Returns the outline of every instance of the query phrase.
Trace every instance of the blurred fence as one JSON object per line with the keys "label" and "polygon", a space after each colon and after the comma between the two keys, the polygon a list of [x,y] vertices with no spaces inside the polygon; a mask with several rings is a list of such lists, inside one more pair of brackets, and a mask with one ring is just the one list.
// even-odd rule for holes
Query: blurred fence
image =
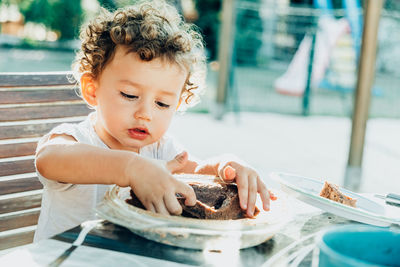
{"label": "blurred fence", "polygon": [[[275,87],[276,80],[286,72],[305,35],[316,31],[318,19],[321,15],[321,11],[310,7],[289,5],[284,1],[275,0],[253,1],[238,0],[236,4],[236,25],[233,82],[229,92],[228,107],[233,110],[237,109],[243,111],[264,111],[291,114],[302,114],[302,97],[278,93]],[[377,117],[400,118],[400,62],[400,11],[400,5],[395,1],[387,1],[380,20],[376,73],[373,96],[371,102],[370,117]],[[324,77],[324,82],[334,79],[338,82],[332,84],[328,89],[317,86],[312,88],[310,98],[310,115],[350,116],[352,111],[355,82],[357,65],[356,60],[356,54],[353,47],[350,32],[340,36],[332,49],[328,51],[330,56]],[[345,17],[346,11],[342,9],[334,9],[334,16],[338,19]],[[303,72],[309,67],[306,61],[304,66],[298,70]],[[210,80],[217,74],[210,72]],[[315,58],[319,52],[315,50]],[[293,83],[298,82],[294,78]]]}

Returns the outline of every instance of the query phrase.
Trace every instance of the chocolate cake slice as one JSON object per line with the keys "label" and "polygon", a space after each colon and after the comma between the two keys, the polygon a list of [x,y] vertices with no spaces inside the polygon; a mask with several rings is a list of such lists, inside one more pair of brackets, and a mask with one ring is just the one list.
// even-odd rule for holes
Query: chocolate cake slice
{"label": "chocolate cake slice", "polygon": [[203,219],[216,219],[220,220],[239,219],[245,217],[245,212],[240,207],[237,186],[234,184],[221,184],[219,183],[205,184],[194,182],[188,184],[194,189],[197,200],[195,206],[188,206],[184,205],[184,199],[178,199],[183,209],[182,216]]}
{"label": "chocolate cake slice", "polygon": [[338,202],[342,204],[347,205],[352,207],[356,207],[356,204],[357,200],[345,195],[341,192],[340,193],[339,188],[337,185],[329,183],[325,181],[324,185],[319,195],[322,197]]}
{"label": "chocolate cake slice", "polygon": [[[188,184],[194,189],[197,200],[195,206],[186,206],[184,203],[185,199],[181,197],[177,197],[183,209],[182,216],[187,217],[203,219],[208,219],[225,220],[246,218],[246,212],[240,208],[238,192],[236,184],[206,183],[192,182]],[[127,203],[143,209],[145,209],[141,202],[136,196],[132,190],[130,192],[132,198],[127,200]],[[256,206],[254,214],[255,217],[259,212],[259,210]]]}

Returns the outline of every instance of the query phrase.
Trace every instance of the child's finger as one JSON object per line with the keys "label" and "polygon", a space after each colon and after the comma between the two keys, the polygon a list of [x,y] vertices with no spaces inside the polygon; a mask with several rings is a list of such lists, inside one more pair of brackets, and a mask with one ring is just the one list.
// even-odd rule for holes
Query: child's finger
{"label": "child's finger", "polygon": [[164,201],[160,201],[158,202],[153,204],[155,208],[156,212],[164,215],[169,215],[170,213],[165,206]]}
{"label": "child's finger", "polygon": [[168,170],[172,173],[181,169],[184,167],[188,160],[188,153],[185,151],[184,151],[179,154],[172,160],[168,161],[166,165]]}
{"label": "child's finger", "polygon": [[240,205],[243,210],[247,210],[248,190],[248,182],[247,178],[248,177],[244,178],[243,173],[241,176],[239,172],[237,175],[236,182],[238,189],[239,198],[240,202]]}
{"label": "child's finger", "polygon": [[270,209],[270,191],[268,190],[267,189],[265,185],[261,180],[262,179],[258,179],[257,184],[258,191],[260,195],[263,204],[263,208],[265,211],[269,211]]}
{"label": "child's finger", "polygon": [[143,203],[143,204],[146,209],[146,210],[154,212],[156,212],[156,210],[153,204],[151,203]]}
{"label": "child's finger", "polygon": [[277,196],[272,192],[269,190],[268,191],[271,201],[272,200],[274,201],[277,200]]}
{"label": "child's finger", "polygon": [[196,203],[196,195],[192,187],[182,182],[178,181],[177,182],[176,193],[178,193],[182,195],[186,198],[185,203],[185,205],[190,206],[194,206]]}
{"label": "child's finger", "polygon": [[180,215],[182,212],[182,208],[178,201],[176,197],[176,195],[171,193],[172,194],[166,194],[163,199],[166,207],[169,213],[169,214],[176,215]]}
{"label": "child's finger", "polygon": [[228,166],[225,166],[222,172],[222,176],[223,180],[228,181],[233,181],[235,179],[236,175],[236,170],[232,167],[230,165],[226,165]]}
{"label": "child's finger", "polygon": [[247,210],[247,214],[249,217],[253,217],[254,213],[255,206],[257,194],[257,176],[249,176],[248,181],[248,197],[247,206],[248,206]]}

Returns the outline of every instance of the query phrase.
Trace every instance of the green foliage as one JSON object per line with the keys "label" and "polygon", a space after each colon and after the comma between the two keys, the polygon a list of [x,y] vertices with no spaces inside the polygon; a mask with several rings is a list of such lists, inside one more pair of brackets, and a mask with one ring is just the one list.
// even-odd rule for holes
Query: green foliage
{"label": "green foliage", "polygon": [[17,4],[21,13],[25,18],[25,22],[30,22],[41,23],[51,30],[56,31],[61,39],[71,39],[76,38],[79,31],[79,29],[83,16],[82,17],[83,12],[80,0],[0,0],[0,3],[9,4]]}
{"label": "green foliage", "polygon": [[244,9],[236,8],[236,29],[235,36],[236,58],[238,64],[245,65],[258,65],[258,52],[262,45],[263,22],[260,16],[259,11],[261,8],[262,0],[247,0],[246,3],[251,3],[254,9]]}
{"label": "green foliage", "polygon": [[21,2],[19,5],[20,12],[24,15],[25,19],[26,22],[30,22],[41,23],[49,27],[51,23],[53,14],[52,13],[51,3],[45,0],[26,0]]}
{"label": "green foliage", "polygon": [[55,13],[52,18],[51,26],[50,27],[55,30],[59,31],[61,34],[61,39],[72,39],[78,36],[83,17],[82,15],[83,11],[81,5],[81,0],[60,0],[58,1],[54,1],[53,8],[53,12]]}
{"label": "green foliage", "polygon": [[194,22],[201,30],[202,34],[203,34],[206,47],[209,53],[209,59],[213,60],[217,59],[217,49],[218,49],[217,45],[218,37],[220,22],[220,12],[222,8],[222,0],[196,0],[195,5],[196,3],[196,8],[199,14],[199,19]]}
{"label": "green foliage", "polygon": [[[258,11],[261,7],[262,0],[238,0],[235,2],[247,2],[258,8],[254,10],[237,8],[235,8],[236,16],[235,44],[236,52],[236,63],[243,64],[257,64],[257,53],[262,44],[261,35],[263,28],[263,24]],[[221,22],[222,0],[196,0],[196,7],[199,14],[199,19],[194,22],[200,28],[205,40],[207,50],[209,51],[209,60],[217,60],[218,46],[219,30]]]}
{"label": "green foliage", "polygon": [[113,0],[100,0],[98,1],[101,7],[106,8],[106,9],[111,11],[117,9],[118,6],[117,5],[115,1]]}

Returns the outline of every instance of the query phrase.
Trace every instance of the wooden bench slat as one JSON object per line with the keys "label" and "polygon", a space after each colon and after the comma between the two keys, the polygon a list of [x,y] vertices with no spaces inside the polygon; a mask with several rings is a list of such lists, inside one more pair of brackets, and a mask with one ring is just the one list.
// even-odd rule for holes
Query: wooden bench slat
{"label": "wooden bench slat", "polygon": [[[62,123],[63,122],[55,122],[53,123],[33,124],[19,125],[1,126],[0,136],[0,140],[5,139],[30,138],[33,137],[40,137],[47,133],[53,128],[58,125]],[[78,121],[74,121],[74,123],[76,122]]]}
{"label": "wooden bench slat", "polygon": [[33,177],[25,178],[2,181],[0,179],[0,195],[10,194],[35,190],[42,189],[43,187],[42,183],[41,183],[36,175]]}
{"label": "wooden bench slat", "polygon": [[38,123],[33,120],[22,123],[3,122],[10,125],[0,125],[1,130],[0,133],[0,140],[8,139],[12,139],[40,137],[49,132],[52,128],[65,122],[68,123],[78,123],[82,121],[85,117],[70,117],[65,118],[61,118],[49,119],[49,122],[44,121]]}
{"label": "wooden bench slat", "polygon": [[0,136],[0,140],[3,139],[28,138],[29,137],[38,137],[42,136],[46,133],[48,132],[57,125],[61,124],[59,123],[50,123],[48,124],[43,124],[21,125],[3,126],[1,127]]}
{"label": "wooden bench slat", "polygon": [[33,242],[34,232],[34,230],[31,230],[31,231],[15,234],[8,236],[0,237],[0,250],[2,250],[19,246],[31,243]]}
{"label": "wooden bench slat", "polygon": [[17,107],[0,109],[0,122],[14,121],[27,120],[38,119],[59,118],[79,116],[84,116],[89,114],[92,110],[88,108],[87,104],[70,104],[68,105],[51,105],[41,106],[21,107]]}
{"label": "wooden bench slat", "polygon": [[0,232],[19,228],[24,227],[35,225],[37,225],[40,212],[40,210],[35,209],[32,211],[25,212],[21,214],[14,214],[7,216],[1,216],[0,219]]}
{"label": "wooden bench slat", "polygon": [[2,214],[17,211],[25,210],[40,207],[41,203],[42,195],[42,193],[38,193],[36,194],[35,194],[19,197],[3,199],[0,200],[0,214]]}
{"label": "wooden bench slat", "polygon": [[26,142],[28,143],[24,143],[6,144],[0,145],[0,158],[4,158],[13,157],[23,156],[34,155],[36,150],[37,142]]}
{"label": "wooden bench slat", "polygon": [[51,72],[23,73],[19,73],[1,73],[0,82],[0,87],[7,88],[15,88],[38,87],[45,87],[73,85],[77,82],[74,80],[71,72]]}
{"label": "wooden bench slat", "polygon": [[0,91],[0,104],[13,104],[34,103],[43,103],[63,101],[74,101],[82,99],[78,96],[73,88],[69,89],[47,90],[40,89],[34,90],[12,91]]}
{"label": "wooden bench slat", "polygon": [[0,176],[4,176],[11,175],[26,173],[35,172],[34,159],[26,159],[28,160],[8,161],[4,162],[0,162]]}

